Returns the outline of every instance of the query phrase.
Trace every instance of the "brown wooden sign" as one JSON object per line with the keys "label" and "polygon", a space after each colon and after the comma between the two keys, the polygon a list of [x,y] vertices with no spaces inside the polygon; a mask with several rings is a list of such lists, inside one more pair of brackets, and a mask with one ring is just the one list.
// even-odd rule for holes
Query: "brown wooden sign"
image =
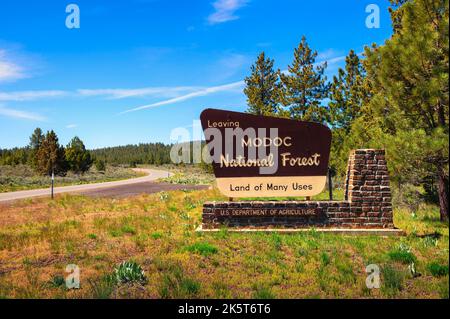
{"label": "brown wooden sign", "polygon": [[312,196],[321,192],[325,185],[329,159],[331,140],[331,132],[329,128],[321,124],[287,119],[212,109],[205,109],[200,116],[209,153],[213,159],[212,163],[218,186],[222,193],[229,197],[261,197],[284,196]]}

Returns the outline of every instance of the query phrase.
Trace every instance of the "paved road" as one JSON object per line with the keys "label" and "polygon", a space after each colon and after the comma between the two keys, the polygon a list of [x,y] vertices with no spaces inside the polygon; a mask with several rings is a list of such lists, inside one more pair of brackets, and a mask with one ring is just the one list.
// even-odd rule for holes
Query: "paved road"
{"label": "paved road", "polygon": [[[54,192],[56,194],[67,193],[78,193],[95,196],[107,196],[120,197],[140,194],[141,193],[152,193],[164,190],[187,189],[199,189],[205,187],[197,186],[178,185],[163,183],[156,183],[155,180],[166,177],[172,174],[166,171],[150,169],[135,169],[135,171],[148,173],[147,176],[118,181],[99,183],[59,187],[55,187]],[[50,196],[50,191],[49,187],[44,189],[39,189],[4,193],[0,193],[0,202],[7,202],[15,200],[36,197]]]}

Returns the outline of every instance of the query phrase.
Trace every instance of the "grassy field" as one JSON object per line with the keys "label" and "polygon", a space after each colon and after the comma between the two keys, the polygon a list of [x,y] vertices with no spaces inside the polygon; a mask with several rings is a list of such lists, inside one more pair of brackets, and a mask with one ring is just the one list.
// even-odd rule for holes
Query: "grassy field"
{"label": "grassy field", "polygon": [[[51,182],[50,177],[36,174],[31,167],[24,165],[18,165],[14,166],[0,166],[0,192],[9,192],[13,191],[33,189],[50,187]],[[143,174],[135,172],[128,168],[108,166],[104,172],[98,172],[93,168],[84,174],[78,175],[68,172],[65,177],[57,176],[55,178],[55,186],[62,186],[82,184],[104,182],[120,180],[135,177],[143,176]]]}
{"label": "grassy field", "polygon": [[[125,199],[91,198],[72,195],[61,195],[54,200],[36,199],[17,202],[9,206],[0,206],[0,297],[7,298],[287,298],[448,298],[449,225],[438,221],[438,208],[433,206],[422,206],[415,215],[404,209],[395,209],[395,224],[406,231],[406,237],[353,237],[312,232],[301,234],[241,234],[231,233],[224,229],[214,234],[194,232],[201,220],[201,209],[204,201],[224,199],[216,190],[188,191],[180,191],[139,196]],[[120,269],[116,268],[124,261],[134,261],[144,270],[145,276],[134,277],[129,280],[117,280]],[[80,267],[81,289],[67,290],[64,283],[65,268],[70,263]],[[365,284],[365,266],[376,263],[381,268],[381,288],[369,290]]]}

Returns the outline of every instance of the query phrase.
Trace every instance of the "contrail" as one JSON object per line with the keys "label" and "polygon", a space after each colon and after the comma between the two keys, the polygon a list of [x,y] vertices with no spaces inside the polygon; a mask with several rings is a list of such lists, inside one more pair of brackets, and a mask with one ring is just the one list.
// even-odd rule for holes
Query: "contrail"
{"label": "contrail", "polygon": [[141,106],[118,113],[123,114],[131,112],[139,111],[140,110],[153,108],[161,106],[180,102],[197,97],[204,96],[215,93],[220,92],[236,89],[240,87],[244,86],[245,82],[243,81],[234,82],[229,84],[218,86],[211,87],[207,88],[194,92],[174,98],[146,105]]}

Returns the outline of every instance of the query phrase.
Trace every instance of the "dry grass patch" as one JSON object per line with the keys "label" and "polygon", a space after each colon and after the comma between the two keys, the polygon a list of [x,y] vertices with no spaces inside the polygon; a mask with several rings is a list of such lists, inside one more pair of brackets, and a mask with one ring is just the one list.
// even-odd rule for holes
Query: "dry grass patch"
{"label": "dry grass patch", "polygon": [[[55,200],[36,199],[0,206],[0,297],[13,298],[239,298],[448,298],[448,225],[437,222],[438,212],[437,207],[425,206],[414,216],[406,210],[396,210],[395,225],[406,230],[408,235],[402,238],[396,237],[382,238],[373,236],[351,237],[313,232],[295,234],[231,233],[224,229],[217,233],[198,233],[194,231],[200,223],[202,206],[205,201],[224,198],[215,190],[165,192],[122,199],[94,198],[74,195],[57,196]],[[117,282],[110,278],[123,261],[133,261],[145,272],[146,282]],[[380,265],[382,272],[382,289],[368,290],[365,286],[365,267],[372,262]],[[81,289],[67,290],[60,280],[66,277],[65,268],[67,264],[79,265],[81,273]],[[418,276],[411,276],[404,255],[393,257],[392,250],[408,247],[408,253],[413,255]]]}

